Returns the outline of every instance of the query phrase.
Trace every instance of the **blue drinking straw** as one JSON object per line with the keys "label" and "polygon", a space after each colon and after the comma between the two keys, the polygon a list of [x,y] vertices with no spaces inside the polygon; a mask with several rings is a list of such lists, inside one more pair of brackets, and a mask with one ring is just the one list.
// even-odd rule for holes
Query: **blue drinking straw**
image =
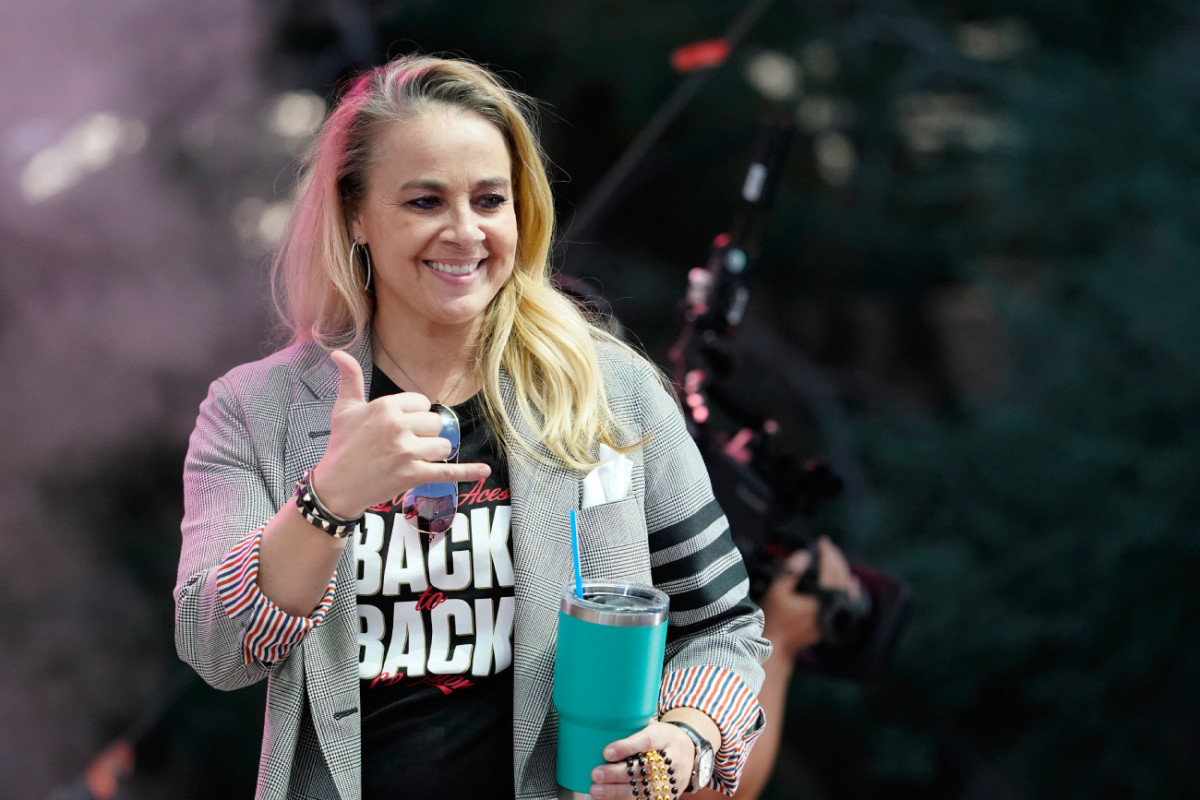
{"label": "blue drinking straw", "polygon": [[574,566],[576,590],[576,594],[579,599],[583,599],[581,571],[576,514],[576,510],[572,509],[570,512],[570,521]]}

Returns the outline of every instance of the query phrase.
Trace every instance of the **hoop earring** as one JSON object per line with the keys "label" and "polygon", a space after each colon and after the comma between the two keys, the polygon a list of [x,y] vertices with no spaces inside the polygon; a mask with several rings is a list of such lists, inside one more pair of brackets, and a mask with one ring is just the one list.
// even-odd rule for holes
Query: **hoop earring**
{"label": "hoop earring", "polygon": [[364,293],[371,294],[372,265],[369,251],[365,243],[360,244],[360,237],[356,236],[350,246],[349,254],[349,258],[352,268],[357,268],[357,263],[356,256],[357,252],[361,252],[364,260],[366,271],[364,286],[363,287]]}

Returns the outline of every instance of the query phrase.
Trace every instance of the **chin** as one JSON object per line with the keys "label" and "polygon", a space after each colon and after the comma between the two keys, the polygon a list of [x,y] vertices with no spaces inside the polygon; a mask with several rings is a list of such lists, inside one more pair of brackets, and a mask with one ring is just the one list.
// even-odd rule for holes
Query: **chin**
{"label": "chin", "polygon": [[474,302],[470,306],[456,305],[444,309],[440,317],[442,322],[446,325],[452,327],[459,327],[481,323],[486,314],[490,303]]}

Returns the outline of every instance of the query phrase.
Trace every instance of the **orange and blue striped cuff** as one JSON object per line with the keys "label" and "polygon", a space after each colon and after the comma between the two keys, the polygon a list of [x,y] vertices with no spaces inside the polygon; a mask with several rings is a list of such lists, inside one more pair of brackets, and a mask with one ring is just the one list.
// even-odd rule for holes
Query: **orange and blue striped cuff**
{"label": "orange and blue striped cuff", "polygon": [[732,797],[738,785],[749,752],[762,730],[762,710],[757,697],[737,674],[727,669],[714,666],[696,666],[668,673],[664,678],[660,691],[658,710],[660,716],[669,709],[684,707],[697,709],[710,717],[717,724],[722,740],[720,750],[716,753],[713,780],[708,786]]}
{"label": "orange and blue striped cuff", "polygon": [[302,640],[308,632],[322,622],[331,605],[336,588],[337,576],[335,571],[321,602],[309,617],[296,617],[283,612],[260,590],[257,581],[259,566],[259,552],[264,526],[248,534],[233,547],[219,566],[217,576],[218,593],[226,615],[233,620],[248,612],[249,618],[242,635],[243,655],[246,664],[258,663],[269,664],[284,658],[293,646]]}

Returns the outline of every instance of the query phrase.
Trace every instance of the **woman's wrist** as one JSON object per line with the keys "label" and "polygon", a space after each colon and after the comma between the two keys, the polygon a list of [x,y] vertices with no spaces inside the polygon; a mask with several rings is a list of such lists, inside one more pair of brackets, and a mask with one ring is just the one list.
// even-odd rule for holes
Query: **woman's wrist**
{"label": "woman's wrist", "polygon": [[293,500],[303,519],[315,527],[338,539],[344,539],[354,534],[362,528],[364,523],[364,512],[354,517],[344,517],[328,508],[319,496],[315,487],[312,469],[303,473],[297,482]]}
{"label": "woman's wrist", "polygon": [[[353,503],[348,503],[332,475],[327,475],[322,463],[318,463],[309,472],[310,485],[315,495],[319,498],[317,503],[331,514],[342,519],[349,520],[358,519],[364,515],[367,507],[355,507]],[[318,490],[318,472],[320,472],[320,489]]]}
{"label": "woman's wrist", "polygon": [[685,707],[667,709],[660,717],[660,721],[666,723],[679,722],[689,725],[710,743],[714,752],[719,751],[722,742],[720,730],[716,723],[705,713],[697,709]]}
{"label": "woman's wrist", "polygon": [[689,792],[695,792],[710,784],[713,777],[716,754],[721,744],[721,737],[719,729],[714,721],[704,713],[692,708],[677,708],[666,711],[660,718],[660,722],[676,729],[679,746],[690,754],[689,764],[685,763],[685,768],[690,767],[680,783]]}

